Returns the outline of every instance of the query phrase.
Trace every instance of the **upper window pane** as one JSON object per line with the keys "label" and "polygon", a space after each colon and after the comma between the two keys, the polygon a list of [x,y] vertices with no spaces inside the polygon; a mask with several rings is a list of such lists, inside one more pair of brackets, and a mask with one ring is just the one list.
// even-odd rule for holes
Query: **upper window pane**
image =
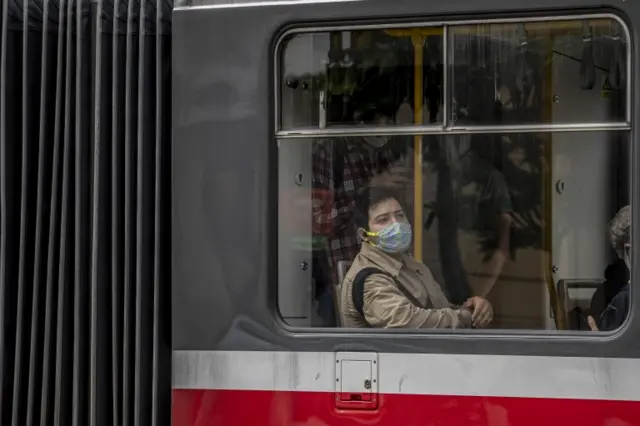
{"label": "upper window pane", "polygon": [[442,122],[443,46],[443,28],[415,28],[384,30],[364,30],[308,33],[293,35],[284,39],[280,53],[279,95],[280,99],[280,121],[283,129],[302,128],[326,128],[357,125],[390,125],[433,124]]}
{"label": "upper window pane", "polygon": [[627,60],[627,43],[622,26],[613,19],[593,19],[589,20],[549,21],[518,23],[505,23],[453,26],[449,28],[449,87],[451,99],[450,124],[455,126],[595,123],[624,122],[626,114]]}

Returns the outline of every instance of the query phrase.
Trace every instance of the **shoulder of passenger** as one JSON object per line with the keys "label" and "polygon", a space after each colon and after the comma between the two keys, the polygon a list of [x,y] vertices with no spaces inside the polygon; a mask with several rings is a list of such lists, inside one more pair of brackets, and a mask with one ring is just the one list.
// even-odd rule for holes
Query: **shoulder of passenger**
{"label": "shoulder of passenger", "polygon": [[345,281],[353,281],[358,272],[366,267],[372,266],[372,263],[365,257],[358,253],[354,259],[351,264],[345,276]]}
{"label": "shoulder of passenger", "polygon": [[366,298],[370,297],[376,294],[380,294],[393,289],[397,286],[396,285],[393,277],[381,271],[380,273],[371,274],[366,278],[364,287],[363,291]]}
{"label": "shoulder of passenger", "polygon": [[611,304],[615,306],[617,308],[622,308],[626,309],[629,303],[629,298],[630,294],[628,285],[626,285],[616,294],[611,302]]}

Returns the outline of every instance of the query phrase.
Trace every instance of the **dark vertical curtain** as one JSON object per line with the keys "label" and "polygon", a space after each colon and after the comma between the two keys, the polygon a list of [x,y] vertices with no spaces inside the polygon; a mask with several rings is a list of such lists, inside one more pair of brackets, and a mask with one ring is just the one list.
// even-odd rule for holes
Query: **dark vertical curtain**
{"label": "dark vertical curtain", "polygon": [[2,0],[0,16],[0,424],[13,426],[170,425],[170,312],[169,307],[170,205],[170,22],[172,3],[164,0],[104,0],[93,2],[86,0]]}

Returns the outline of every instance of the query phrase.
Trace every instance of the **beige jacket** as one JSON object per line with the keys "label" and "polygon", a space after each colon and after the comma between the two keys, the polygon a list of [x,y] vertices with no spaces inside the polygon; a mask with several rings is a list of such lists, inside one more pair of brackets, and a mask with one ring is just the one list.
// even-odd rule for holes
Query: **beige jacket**
{"label": "beige jacket", "polygon": [[[398,258],[393,257],[365,242],[345,277],[340,293],[340,314],[343,327],[354,328],[371,327],[388,328],[467,328],[471,326],[471,313],[465,309],[460,309],[450,304],[440,287],[427,267],[405,254]],[[363,311],[365,318],[360,315],[353,304],[352,293],[353,280],[358,272],[367,267],[375,267],[391,275],[395,279],[381,274],[370,275],[365,282]],[[402,293],[393,279],[399,281],[425,308],[416,306]]]}

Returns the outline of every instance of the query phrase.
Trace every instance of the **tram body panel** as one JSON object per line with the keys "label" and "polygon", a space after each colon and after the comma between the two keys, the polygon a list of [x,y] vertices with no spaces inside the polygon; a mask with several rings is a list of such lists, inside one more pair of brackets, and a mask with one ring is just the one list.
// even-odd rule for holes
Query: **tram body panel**
{"label": "tram body panel", "polygon": [[637,425],[640,408],[640,386],[637,379],[638,360],[553,357],[379,354],[378,384],[379,398],[375,409],[336,409],[337,390],[334,353],[259,352],[178,352],[174,353],[174,366],[173,425],[179,426],[232,424],[237,425],[263,424],[270,425],[351,425],[355,424],[388,425],[468,424],[525,426],[542,424],[557,425],[600,425],[604,424]]}
{"label": "tram body panel", "polygon": [[[173,159],[172,264],[173,426],[209,425],[425,425],[595,425],[640,425],[640,343],[640,318],[632,314],[626,327],[615,337],[584,338],[580,335],[513,333],[498,334],[438,333],[421,335],[404,333],[365,333],[352,330],[299,329],[315,322],[307,298],[312,292],[311,271],[303,268],[286,274],[278,271],[290,265],[301,266],[305,256],[284,256],[294,248],[282,245],[279,233],[287,223],[282,223],[282,204],[293,211],[306,208],[287,205],[277,188],[287,185],[305,188],[306,182],[294,179],[299,169],[308,174],[307,154],[297,150],[281,151],[273,135],[275,127],[274,59],[275,43],[289,24],[396,18],[419,22],[459,16],[462,21],[496,12],[526,14],[591,7],[619,13],[631,29],[632,88],[638,77],[634,22],[640,22],[640,6],[628,2],[603,4],[595,1],[541,1],[529,6],[507,0],[482,3],[455,0],[431,4],[415,0],[390,1],[239,4],[180,6],[173,13]],[[376,409],[353,410],[336,407],[336,355],[345,352],[378,353],[379,394]],[[284,277],[302,282],[296,293],[281,294],[278,281]],[[606,233],[605,213],[583,221]],[[578,225],[569,219],[585,207],[573,205],[562,211],[567,225]],[[571,151],[571,133],[565,133],[565,141],[555,146],[557,155]],[[283,321],[277,304],[291,304],[290,317],[300,321]],[[278,166],[285,156],[300,159],[300,165]],[[629,160],[640,165],[640,150],[632,150]],[[596,157],[609,155],[595,141]],[[632,306],[640,304],[640,293],[632,291]],[[562,241],[555,241],[562,264]],[[589,266],[598,269],[602,266],[596,258]],[[632,109],[632,123],[638,119],[637,109]],[[638,140],[633,126],[629,140]],[[557,180],[568,178],[555,169]],[[564,185],[579,184],[575,176]],[[640,222],[640,214],[634,210],[634,221]],[[300,111],[302,115],[313,115],[316,111]],[[570,278],[574,271],[559,271]],[[588,254],[598,257],[598,248]],[[282,145],[293,146],[293,139]]]}

